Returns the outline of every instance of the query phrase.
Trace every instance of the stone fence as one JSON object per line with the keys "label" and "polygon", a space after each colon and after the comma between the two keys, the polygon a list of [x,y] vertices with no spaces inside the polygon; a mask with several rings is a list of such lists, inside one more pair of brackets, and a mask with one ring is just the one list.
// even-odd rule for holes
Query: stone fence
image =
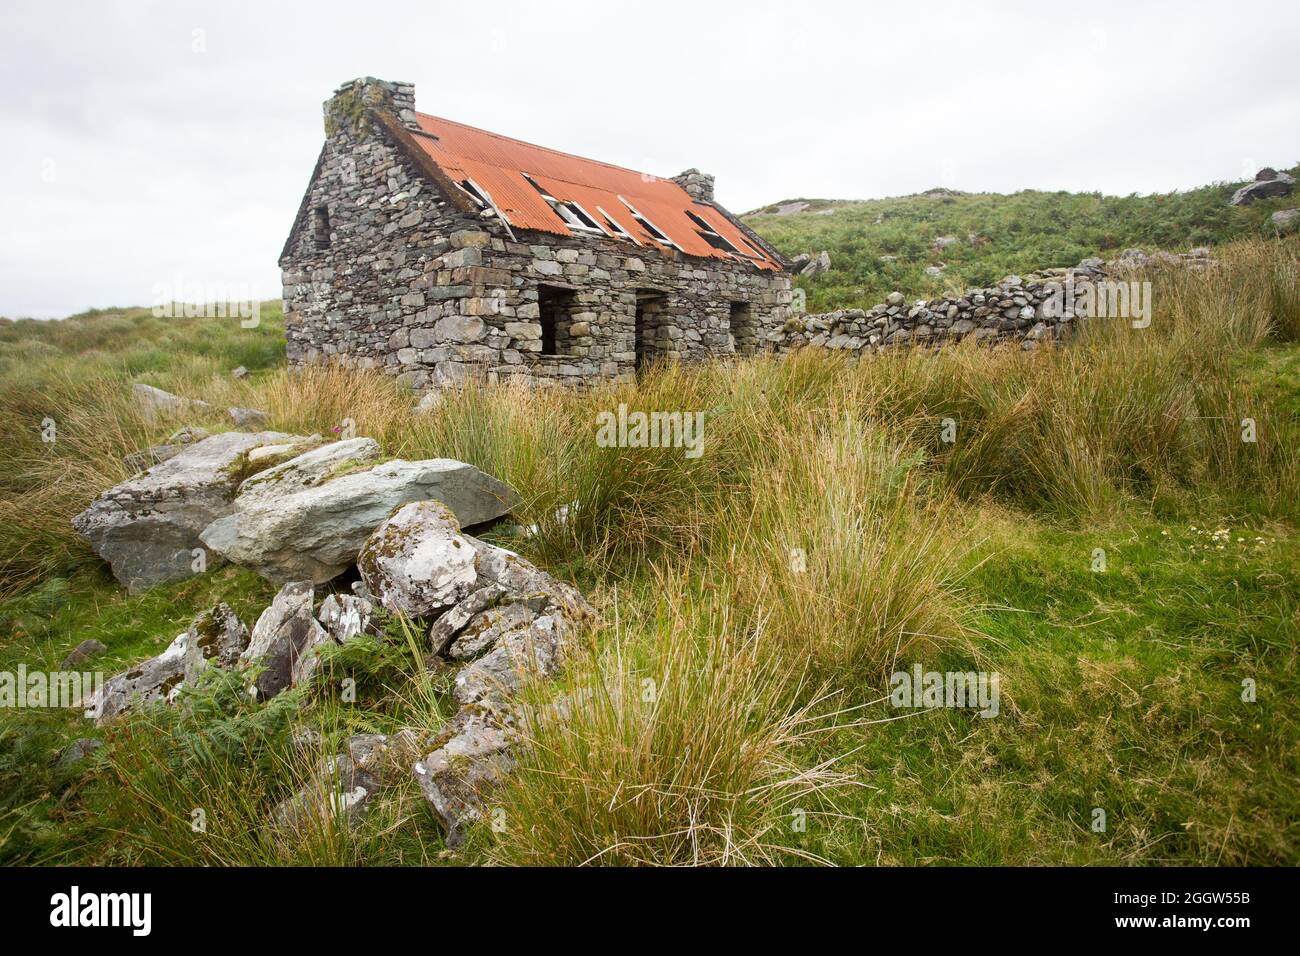
{"label": "stone fence", "polygon": [[1041,341],[1067,337],[1075,320],[1092,317],[1131,319],[1139,327],[1150,320],[1149,287],[1138,281],[1145,270],[1174,267],[1202,270],[1214,265],[1207,248],[1180,254],[1158,252],[1150,256],[1133,248],[1112,261],[1088,258],[1072,269],[1049,269],[1023,276],[1008,276],[994,287],[969,289],[959,297],[907,302],[901,292],[890,293],[885,302],[868,310],[852,309],[793,317],[767,338],[769,348],[778,353],[811,347],[858,354],[913,344],[939,345],[971,337],[978,342],[1019,342],[1022,349],[1035,349]]}

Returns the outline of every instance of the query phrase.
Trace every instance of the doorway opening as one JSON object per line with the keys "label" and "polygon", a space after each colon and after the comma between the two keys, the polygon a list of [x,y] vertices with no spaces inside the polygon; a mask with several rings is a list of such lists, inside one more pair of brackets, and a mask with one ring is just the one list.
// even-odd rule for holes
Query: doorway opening
{"label": "doorway opening", "polygon": [[646,367],[662,357],[664,351],[662,344],[664,294],[653,290],[638,290],[636,302],[635,329],[635,366],[638,371]]}
{"label": "doorway opening", "polygon": [[758,344],[758,332],[751,305],[746,302],[731,302],[730,306],[729,321],[729,331],[732,338],[734,353],[743,356],[749,356],[755,354]]}

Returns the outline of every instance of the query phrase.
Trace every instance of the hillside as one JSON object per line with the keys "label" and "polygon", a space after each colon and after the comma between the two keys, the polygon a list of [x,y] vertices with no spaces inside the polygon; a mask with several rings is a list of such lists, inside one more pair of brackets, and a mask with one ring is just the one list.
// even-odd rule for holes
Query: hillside
{"label": "hillside", "polygon": [[[927,298],[973,286],[991,285],[1003,276],[1044,268],[1073,266],[1089,255],[1109,258],[1122,249],[1132,247],[1177,251],[1273,233],[1268,221],[1272,212],[1300,205],[1297,195],[1236,208],[1227,204],[1238,184],[1220,183],[1189,191],[1119,197],[1088,193],[1022,191],[1011,195],[934,190],[913,196],[863,201],[790,199],[747,214],[743,220],[786,255],[829,250],[831,271],[796,283],[807,291],[809,312],[875,305],[893,290]],[[800,212],[778,214],[778,207],[801,202],[809,204]],[[939,251],[933,243],[942,236],[958,240]],[[943,267],[942,275],[926,275],[926,268]],[[1288,172],[1300,175],[1300,165]]]}

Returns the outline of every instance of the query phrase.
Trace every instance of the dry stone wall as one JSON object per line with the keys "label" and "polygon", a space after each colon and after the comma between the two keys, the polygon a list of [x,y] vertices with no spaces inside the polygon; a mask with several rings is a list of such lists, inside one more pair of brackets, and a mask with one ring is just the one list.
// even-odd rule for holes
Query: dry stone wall
{"label": "dry stone wall", "polygon": [[1114,316],[1118,284],[1129,286],[1121,291],[1131,310],[1144,292],[1131,285],[1146,269],[1173,267],[1203,269],[1214,264],[1206,248],[1179,255],[1156,253],[1151,256],[1132,248],[1108,263],[1099,258],[1086,259],[1073,269],[1049,269],[1023,276],[1008,276],[994,287],[968,289],[960,296],[907,302],[902,293],[893,292],[885,302],[867,310],[853,309],[791,317],[782,328],[768,335],[767,346],[778,353],[811,347],[856,354],[916,344],[938,345],[970,338],[983,343],[1018,342],[1023,349],[1035,349],[1040,342],[1068,337],[1076,321],[1098,315]]}

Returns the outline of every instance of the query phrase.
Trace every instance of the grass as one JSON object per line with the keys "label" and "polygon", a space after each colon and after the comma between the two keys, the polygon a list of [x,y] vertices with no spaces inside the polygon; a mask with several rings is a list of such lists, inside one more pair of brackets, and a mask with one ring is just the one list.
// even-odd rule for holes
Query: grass
{"label": "grass", "polygon": [[[0,439],[15,452],[0,465],[0,670],[54,665],[83,638],[103,640],[105,673],[159,650],[202,609],[224,598],[250,625],[274,588],[234,567],[130,598],[71,532],[67,519],[125,471],[121,458],[182,424],[144,419],[130,404],[129,383],[141,379],[218,406],[192,423],[218,429],[227,403],[266,409],[275,430],[330,436],[347,419],[394,457],[456,456],[511,482],[524,498],[515,520],[490,535],[581,587],[602,612],[557,683],[527,690],[519,768],[496,800],[496,813],[453,858],[412,780],[395,782],[356,831],[331,821],[291,842],[266,827],[271,813],[349,733],[437,728],[452,712],[448,671],[421,669],[418,637],[401,622],[333,657],[319,679],[276,708],[255,707],[216,679],[182,708],[151,707],[100,733],[69,712],[9,711],[0,730],[0,857],[8,862],[227,863],[808,864],[1294,864],[1300,861],[1298,693],[1300,410],[1296,240],[1226,245],[1214,276],[1156,275],[1150,329],[1097,321],[1070,346],[1029,352],[961,347],[880,355],[853,366],[815,353],[700,367],[659,366],[634,383],[579,393],[466,386],[427,415],[385,378],[332,368],[288,375],[273,356],[280,329],[270,309],[258,330],[210,319],[165,323],[132,312],[0,326]],[[637,410],[705,410],[705,452],[695,460],[676,450],[597,448],[594,415],[621,402]],[[987,720],[970,709],[899,710],[886,702],[889,674],[919,662],[927,670],[997,672],[1001,710]],[[90,734],[108,745],[76,769],[54,760],[69,739]],[[44,418],[58,423],[56,442],[40,441]],[[956,422],[956,442],[943,440],[943,419]],[[228,376],[235,363],[254,370],[245,381]]]}

